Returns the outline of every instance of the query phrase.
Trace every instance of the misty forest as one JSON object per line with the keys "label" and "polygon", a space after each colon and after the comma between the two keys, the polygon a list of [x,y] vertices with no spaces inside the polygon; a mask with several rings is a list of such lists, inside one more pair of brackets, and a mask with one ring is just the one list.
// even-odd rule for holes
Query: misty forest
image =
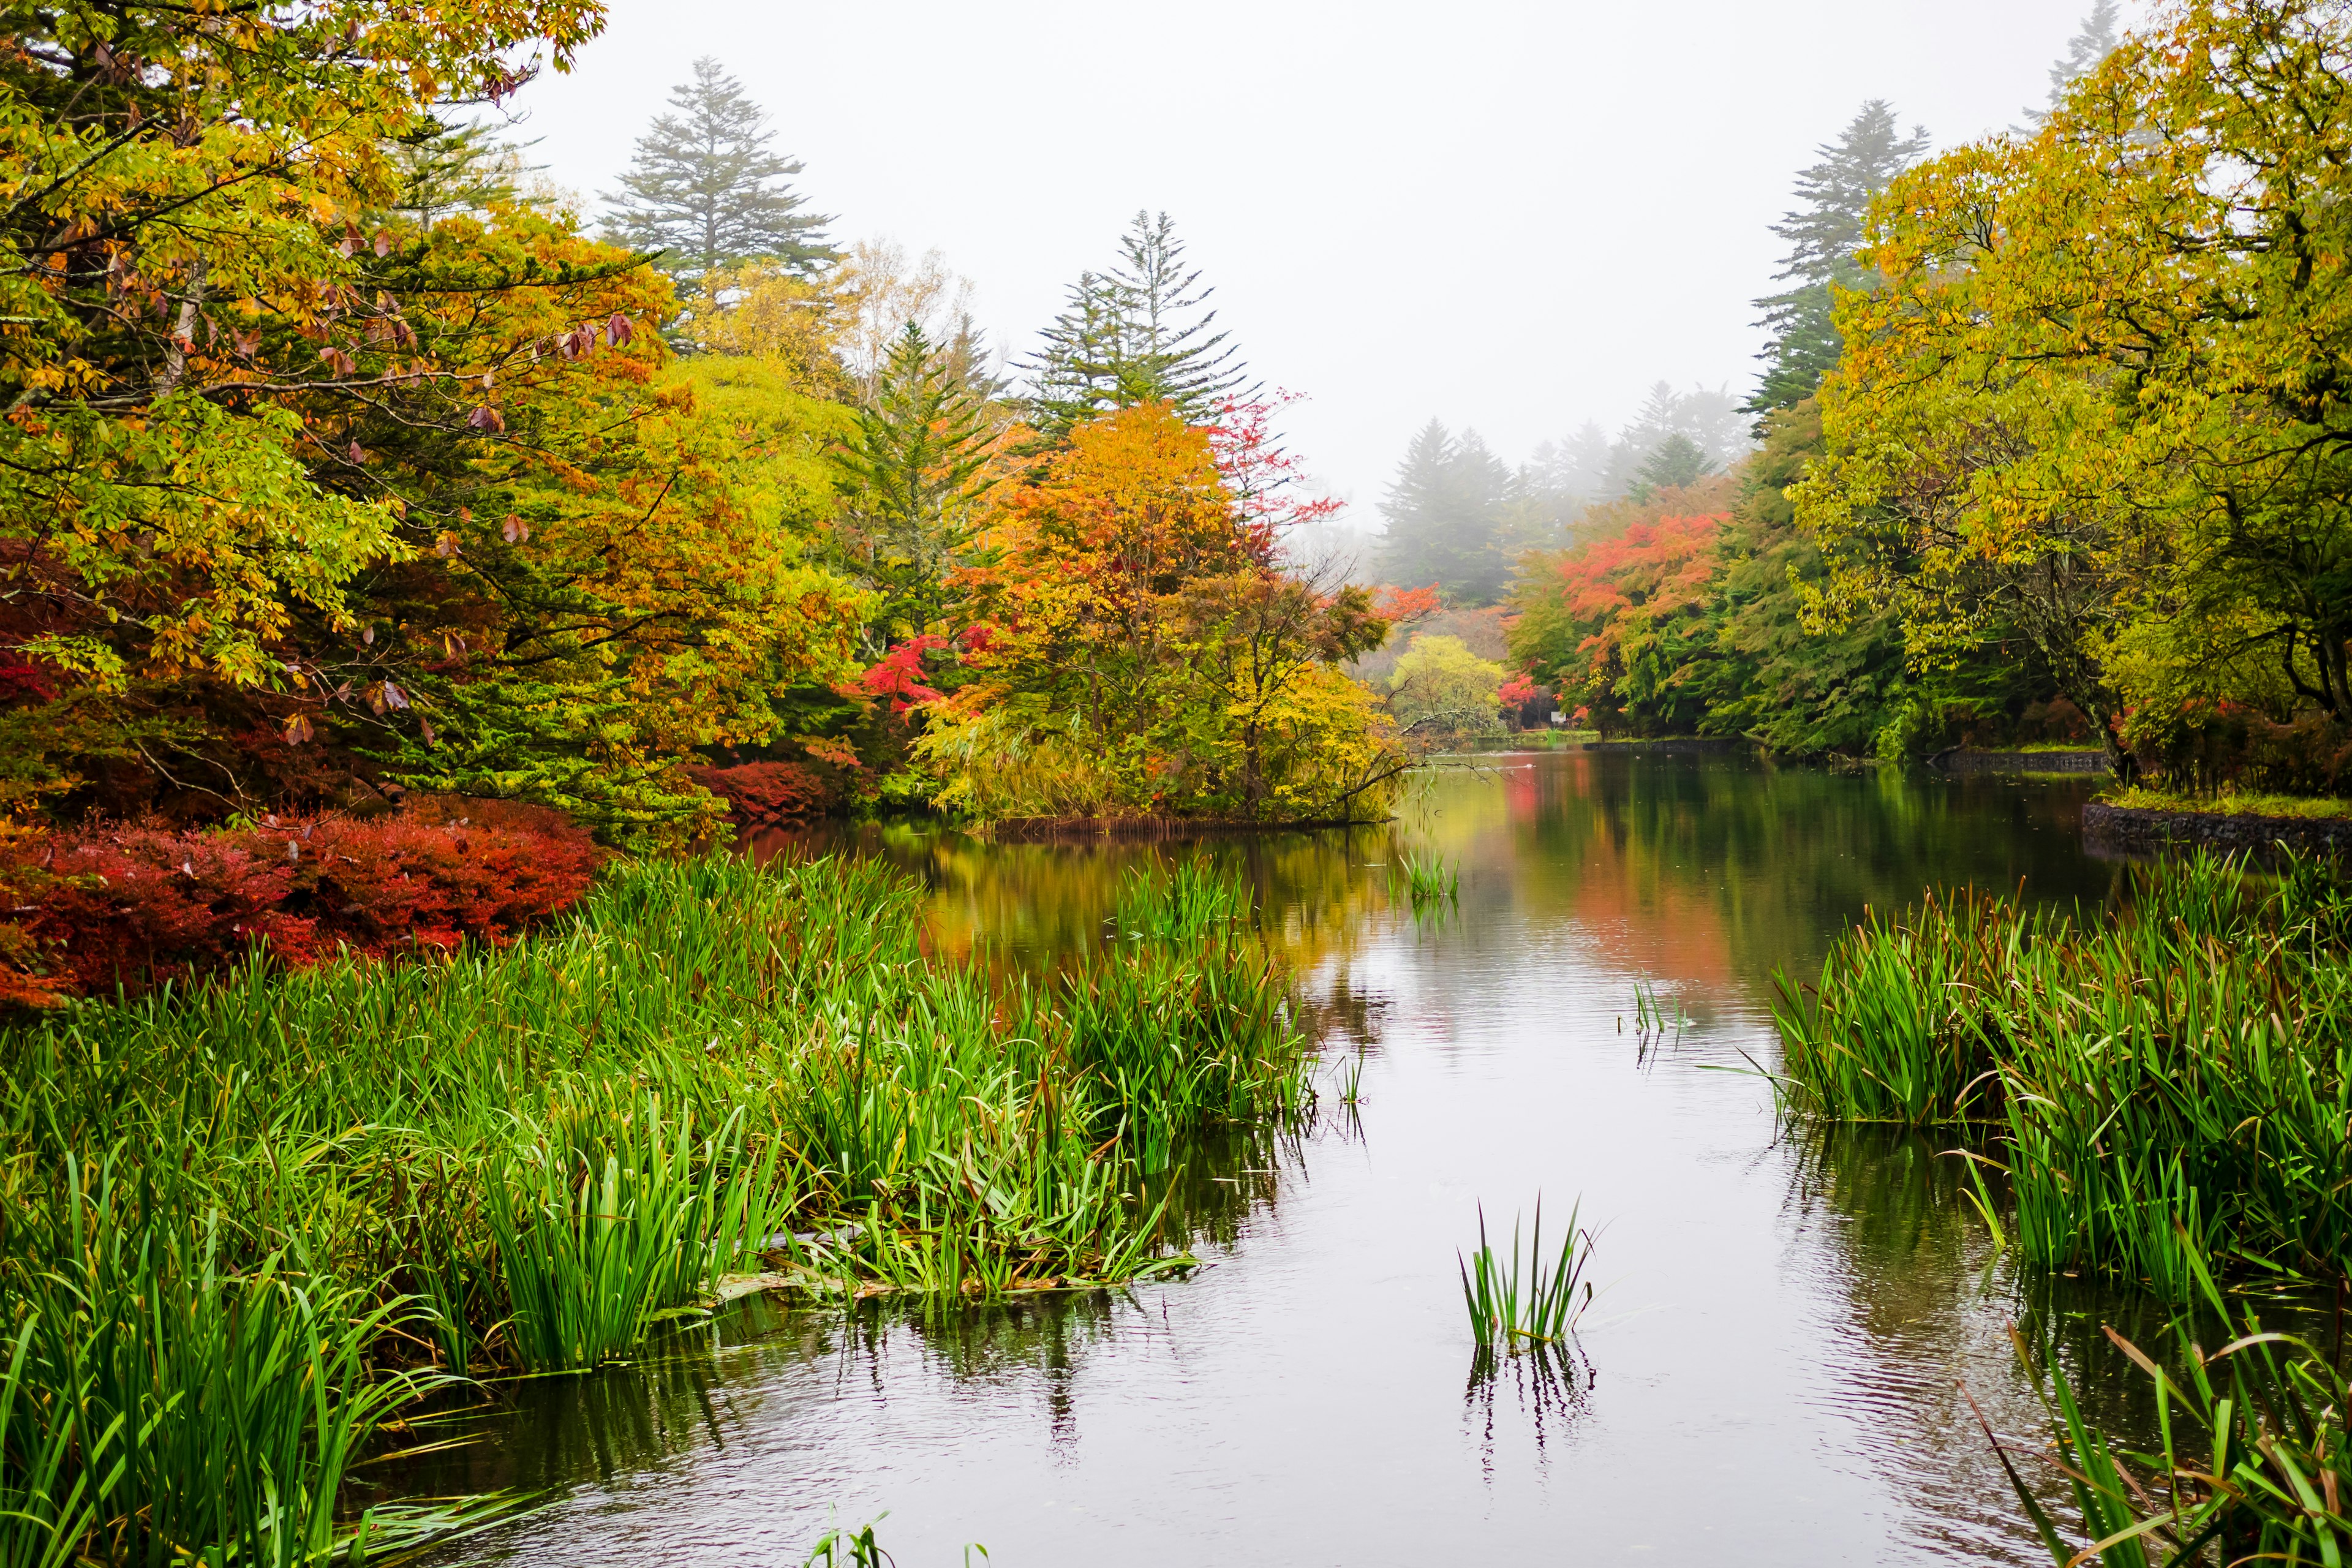
{"label": "misty forest", "polygon": [[[615,69],[604,0],[17,1],[0,56],[0,1568],[362,1563],[1422,1562],[1470,1553],[1758,1563],[2340,1563],[2352,1550],[2352,0],[2095,0],[2006,130],[1938,137],[1886,97],[1770,106],[1818,144],[1776,199],[1775,271],[1716,274],[1765,346],[1736,382],[1639,365],[1639,403],[1503,450],[1448,407],[1419,408],[1377,496],[1337,495],[1294,432],[1314,388],[1255,351],[1182,210],[1146,204],[1019,333],[993,332],[957,262],[818,206],[791,68],[712,40],[593,192],[562,184],[519,102],[537,80]],[[1046,152],[973,140],[957,176],[1051,205]]]}

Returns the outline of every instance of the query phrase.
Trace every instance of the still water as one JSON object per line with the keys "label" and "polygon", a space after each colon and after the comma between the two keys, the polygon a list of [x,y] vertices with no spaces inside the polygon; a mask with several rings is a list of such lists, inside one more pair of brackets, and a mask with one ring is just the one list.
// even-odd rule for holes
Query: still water
{"label": "still water", "polygon": [[[1911,781],[1771,767],[1748,759],[1571,752],[1498,756],[1433,773],[1391,828],[1151,846],[992,845],[956,834],[874,829],[838,845],[894,859],[928,881],[936,946],[1024,964],[1102,939],[1118,871],[1141,855],[1206,854],[1244,869],[1327,1036],[1326,1116],[1297,1142],[1250,1140],[1198,1152],[1191,1184],[1205,1268],[1188,1279],[1104,1297],[919,1314],[758,1307],[646,1367],[530,1384],[436,1485],[551,1489],[552,1505],[447,1559],[534,1564],[794,1564],[825,1527],[889,1516],[877,1533],[902,1568],[959,1563],[973,1542],[1001,1568],[1216,1563],[1358,1565],[1450,1562],[1855,1564],[2042,1562],[1959,1385],[2028,1450],[2043,1432],[2005,1324],[2038,1303],[2074,1361],[2094,1358],[2095,1324],[2130,1301],[2032,1300],[1959,1197],[1943,1142],[1890,1135],[1780,1136],[1753,1064],[1771,1062],[1770,974],[1815,970],[1832,935],[1867,906],[1902,906],[1932,883],[1973,882],[2064,902],[2112,898],[2118,869],[2083,852],[2074,825],[2090,782]],[[1549,1217],[1580,1198],[1601,1292],[1563,1375],[1474,1380],[1455,1264],[1485,1210],[1503,1228],[1542,1194]],[[1461,868],[1459,911],[1420,921],[1388,893],[1387,860],[1402,847],[1440,850]],[[1645,1043],[1633,1016],[1635,983],[1652,983],[1685,1027]],[[1360,1105],[1348,1115],[1336,1085],[1360,1061]]]}

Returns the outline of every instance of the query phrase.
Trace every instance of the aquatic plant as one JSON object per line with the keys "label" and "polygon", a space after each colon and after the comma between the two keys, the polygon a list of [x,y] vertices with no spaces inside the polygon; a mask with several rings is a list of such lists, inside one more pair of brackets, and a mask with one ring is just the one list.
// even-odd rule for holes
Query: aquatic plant
{"label": "aquatic plant", "polygon": [[1417,913],[1425,907],[1459,901],[1459,869],[1437,852],[1417,853],[1408,848],[1398,848],[1389,865],[1391,885],[1402,879],[1410,904]]}
{"label": "aquatic plant", "polygon": [[1590,1259],[1591,1237],[1577,1228],[1578,1207],[1573,1206],[1556,1258],[1547,1258],[1543,1246],[1541,1200],[1538,1198],[1531,1234],[1523,1257],[1518,1223],[1515,1220],[1508,1259],[1497,1254],[1488,1240],[1482,1205],[1478,1210],[1479,1243],[1468,1259],[1458,1257],[1465,1300],[1474,1337],[1479,1347],[1510,1352],[1564,1340],[1592,1297],[1591,1285],[1582,1278]]}
{"label": "aquatic plant", "polygon": [[1199,941],[1218,927],[1248,920],[1253,907],[1253,892],[1245,879],[1202,859],[1186,859],[1171,868],[1157,862],[1132,868],[1121,878],[1111,922],[1118,935],[1125,939],[1182,942]]}
{"label": "aquatic plant", "polygon": [[[2128,1450],[2092,1423],[2064,1371],[2011,1328],[2018,1352],[2048,1413],[2056,1454],[2091,1541],[2079,1548],[2068,1541],[1979,1411],[1978,1418],[2032,1526],[2058,1568],[2097,1560],[2111,1568],[2149,1568],[2150,1564],[2270,1562],[2334,1565],[2352,1559],[2352,1433],[2346,1425],[2352,1390],[2334,1359],[2300,1338],[2264,1330],[2252,1309],[2232,1310],[2201,1256],[2189,1251],[2200,1307],[2176,1322],[2177,1352],[2169,1368],[2108,1327],[2107,1339],[2148,1381],[2157,1415],[2158,1444],[2152,1452]],[[2200,1337],[2221,1345],[2206,1352]]]}
{"label": "aquatic plant", "polygon": [[98,1551],[124,1561],[290,1562],[462,1526],[470,1512],[378,1510],[355,1522],[334,1512],[344,1469],[385,1415],[467,1371],[581,1367],[627,1352],[667,1318],[703,1312],[722,1276],[768,1268],[809,1286],[972,1294],[1136,1279],[1190,1262],[1153,1187],[1195,1133],[1218,1124],[1295,1122],[1311,1106],[1313,1058],[1289,1020],[1283,973],[1232,926],[1195,943],[1124,945],[1038,979],[923,955],[918,889],[887,868],[831,859],[770,869],[712,859],[626,866],[609,874],[564,928],[507,950],[467,949],[428,965],[335,961],[293,973],[252,963],[213,984],[47,1015],[0,1040],[0,1345],[11,1367],[0,1459],[0,1525],[9,1563]]}
{"label": "aquatic plant", "polygon": [[2345,953],[2347,894],[2331,868],[2301,861],[2266,887],[2232,858],[2201,855],[2136,871],[2128,904],[2111,917],[2038,911],[1972,892],[1932,897],[1900,919],[1868,918],[1832,949],[1817,985],[1800,988],[1780,978],[1776,1013],[1784,1049],[1774,1088],[1785,1112],[1824,1119],[1990,1123],[2014,1206],[2008,1235],[2031,1264],[2141,1279],[2178,1300],[2194,1292],[2190,1251],[2335,1279],[2352,1254],[2352,1150],[2341,1134],[2352,1113],[2352,960]]}

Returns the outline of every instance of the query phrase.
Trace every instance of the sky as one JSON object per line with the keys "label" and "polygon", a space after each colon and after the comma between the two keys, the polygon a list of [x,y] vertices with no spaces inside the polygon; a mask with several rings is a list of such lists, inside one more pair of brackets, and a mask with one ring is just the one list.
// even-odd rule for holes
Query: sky
{"label": "sky", "polygon": [[1751,300],[1770,290],[1791,177],[1869,97],[1885,97],[1944,148],[2011,125],[2046,96],[2048,73],[2090,0],[1454,0],[1442,6],[1370,0],[1190,0],[1182,6],[1062,0],[854,0],[823,6],[755,0],[610,0],[609,24],[568,75],[544,74],[509,105],[551,178],[594,200],[697,56],[715,54],[771,113],[778,148],[805,161],[797,183],[837,241],[888,237],[917,253],[934,247],[977,286],[978,316],[997,343],[1024,352],[1082,269],[1105,266],[1138,208],[1171,213],[1255,377],[1306,396],[1282,420],[1288,444],[1366,528],[1409,437],[1431,417],[1477,429],[1508,461],[1592,418],[1613,430],[1655,381],[1747,389],[1761,343]]}

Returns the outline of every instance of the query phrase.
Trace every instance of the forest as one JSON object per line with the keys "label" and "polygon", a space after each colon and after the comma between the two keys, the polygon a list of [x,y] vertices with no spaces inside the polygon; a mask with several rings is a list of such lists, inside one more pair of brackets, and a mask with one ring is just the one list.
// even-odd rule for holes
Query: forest
{"label": "forest", "polygon": [[[1483,621],[1481,654],[1546,692],[1532,705],[1612,736],[1740,736],[1784,756],[1917,761],[1958,746],[2104,748],[2118,773],[2183,795],[2228,791],[2315,798],[2340,795],[2348,752],[2340,632],[2347,565],[2346,407],[2337,386],[2347,294],[2333,175],[2341,66],[2315,7],[2185,6],[2170,26],[2122,37],[2117,6],[2099,4],[2051,70],[2050,97],[2010,133],[1930,156],[1928,137],[1873,100],[1796,179],[1779,290],[1756,301],[1771,338],[1756,388],[1729,420],[1721,395],[1662,386],[1616,438],[1591,427],[1511,468],[1476,438],[1431,424],[1402,460],[1386,500],[1385,574],[1436,588],[1449,610]],[[2231,177],[2200,182],[2191,165],[2215,158]]]}

